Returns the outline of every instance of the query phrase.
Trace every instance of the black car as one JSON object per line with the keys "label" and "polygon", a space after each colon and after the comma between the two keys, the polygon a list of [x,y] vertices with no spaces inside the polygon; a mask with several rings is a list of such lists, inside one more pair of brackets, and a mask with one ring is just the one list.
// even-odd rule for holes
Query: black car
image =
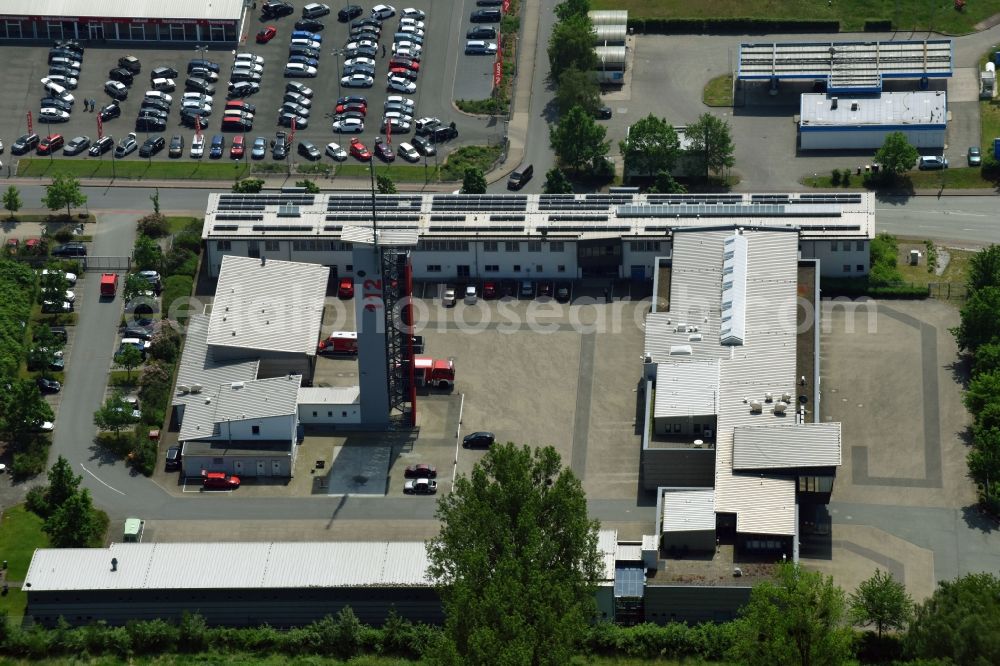
{"label": "black car", "polygon": [[260,87],[259,83],[251,82],[242,81],[238,82],[233,82],[229,84],[228,93],[228,97],[233,98],[242,98],[254,94],[259,91]]}
{"label": "black car", "polygon": [[156,107],[143,105],[138,112],[140,116],[148,116],[163,119],[161,120],[166,121],[168,117],[168,112]]}
{"label": "black car", "polygon": [[137,326],[129,326],[124,329],[122,336],[124,338],[137,338],[141,340],[151,340],[153,336],[152,330],[145,327]]}
{"label": "black car", "polygon": [[168,153],[169,157],[173,158],[182,156],[184,149],[184,137],[179,135],[174,135],[170,141]]}
{"label": "black car", "polygon": [[139,153],[140,157],[151,157],[161,151],[165,146],[165,140],[163,136],[155,136],[146,139],[139,149]]}
{"label": "black car", "polygon": [[496,29],[491,26],[477,26],[467,31],[467,39],[481,40],[492,39],[496,39]]}
{"label": "black car", "polygon": [[244,81],[257,83],[259,84],[262,78],[260,73],[255,72],[248,70],[234,70],[230,76],[231,82],[237,82]]}
{"label": "black car", "polygon": [[381,31],[382,24],[380,20],[372,17],[367,17],[369,18],[360,19],[351,23],[351,28],[356,28],[362,26],[369,26]]}
{"label": "black car", "polygon": [[434,143],[438,143],[450,140],[459,136],[453,122],[451,125],[447,126],[437,127],[430,133],[429,137]]}
{"label": "black car", "polygon": [[63,257],[79,257],[87,255],[87,250],[85,244],[78,242],[70,242],[58,246],[51,251],[52,256]]}
{"label": "black car", "polygon": [[45,97],[40,100],[40,108],[56,108],[64,111],[71,112],[73,107],[73,104],[61,98],[51,97]]}
{"label": "black car", "polygon": [[199,125],[201,129],[206,129],[209,125],[208,119],[200,114],[196,109],[182,109],[180,113],[180,120],[182,125],[194,128]]}
{"label": "black car", "polygon": [[395,160],[395,154],[392,146],[383,140],[381,136],[375,139],[374,149],[375,155],[385,162],[391,162]]}
{"label": "black car", "polygon": [[217,74],[220,72],[220,67],[218,63],[203,59],[195,59],[188,62],[187,71],[190,72],[195,69],[206,69]]}
{"label": "black car", "polygon": [[114,145],[114,138],[110,136],[106,135],[92,144],[88,152],[88,156],[99,156],[113,149]]}
{"label": "black car", "polygon": [[362,7],[358,5],[348,5],[338,11],[338,20],[341,22],[347,22],[361,15],[363,11]]}
{"label": "black car", "polygon": [[177,446],[167,448],[166,455],[165,470],[170,471],[180,469],[182,456],[181,453],[181,448]]}
{"label": "black car", "polygon": [[319,50],[304,46],[293,45],[289,47],[289,56],[294,56],[298,55],[310,58],[319,58],[321,54]]}
{"label": "black car", "polygon": [[499,23],[501,19],[501,11],[498,9],[481,9],[471,12],[470,21],[474,23]]}
{"label": "black car", "polygon": [[36,380],[36,384],[41,392],[44,394],[53,394],[58,393],[61,389],[61,385],[58,381],[47,379],[39,376]]}
{"label": "black car", "polygon": [[602,106],[598,108],[594,115],[596,119],[610,119],[612,116],[612,109],[607,106]]}
{"label": "black car", "polygon": [[229,116],[231,117],[223,117],[220,128],[224,131],[235,132],[248,132],[253,130],[253,124],[252,120]]}
{"label": "black car", "polygon": [[166,130],[166,124],[164,120],[158,117],[146,115],[142,115],[137,118],[135,125],[136,131],[145,132],[161,132]]}
{"label": "black car", "polygon": [[60,40],[60,41],[56,41],[53,48],[58,49],[63,49],[73,51],[81,59],[85,49],[77,40]]}
{"label": "black car", "polygon": [[140,107],[147,108],[157,109],[166,113],[170,112],[171,104],[162,99],[144,98]]}
{"label": "black car", "polygon": [[366,39],[371,39],[375,41],[379,40],[381,31],[380,28],[368,25],[363,25],[350,28],[349,36],[351,40]]}
{"label": "black car", "polygon": [[110,119],[116,118],[121,115],[121,108],[118,102],[116,101],[103,106],[99,114],[102,121],[106,121]]}
{"label": "black car", "polygon": [[467,435],[463,438],[463,448],[489,448],[495,441],[495,435],[490,432],[475,432]]}
{"label": "black car", "polygon": [[137,57],[130,55],[119,58],[118,62],[118,66],[129,71],[134,74],[141,72],[141,63]]}
{"label": "black car", "polygon": [[375,73],[375,67],[371,65],[359,63],[343,67],[342,76],[347,77],[356,74],[363,74],[374,77]]}
{"label": "black car", "polygon": [[150,80],[158,78],[175,78],[179,76],[179,74],[177,70],[171,67],[165,66],[153,68],[150,73]]}
{"label": "black car", "polygon": [[50,66],[48,74],[51,76],[61,76],[69,78],[79,78],[80,73],[79,69],[63,66]]}
{"label": "black car", "polygon": [[411,142],[418,152],[425,156],[432,156],[436,154],[436,149],[428,139],[424,137],[417,136],[412,139]]}
{"label": "black car", "polygon": [[302,19],[297,21],[294,26],[295,30],[304,30],[312,32],[321,32],[326,26],[321,22],[314,19]]}
{"label": "black car", "polygon": [[282,131],[277,131],[275,140],[272,143],[272,157],[275,159],[285,159],[287,156],[288,148],[291,146],[286,133]]}
{"label": "black car", "polygon": [[129,70],[122,68],[117,68],[110,70],[108,75],[109,79],[121,82],[127,86],[131,86],[133,84],[134,78],[133,74]]}
{"label": "black car", "polygon": [[293,6],[286,2],[269,0],[262,5],[262,18],[266,19],[271,18],[279,18],[293,14],[295,10]]}
{"label": "black car", "polygon": [[313,161],[321,159],[322,155],[320,151],[312,142],[306,141],[301,141],[298,146],[298,153],[308,159]]}
{"label": "black car", "polygon": [[211,83],[201,78],[188,78],[185,82],[186,91],[191,91],[209,95],[214,95],[216,90],[215,86]]}
{"label": "black car", "polygon": [[50,334],[56,339],[64,343],[68,341],[68,332],[65,326],[50,326],[49,329]]}
{"label": "black car", "polygon": [[362,96],[351,95],[349,96],[345,96],[338,98],[337,105],[356,104],[367,105],[367,101],[366,97]]}
{"label": "black car", "polygon": [[503,0],[477,0],[476,2],[477,6],[484,7],[498,7],[503,4]]}

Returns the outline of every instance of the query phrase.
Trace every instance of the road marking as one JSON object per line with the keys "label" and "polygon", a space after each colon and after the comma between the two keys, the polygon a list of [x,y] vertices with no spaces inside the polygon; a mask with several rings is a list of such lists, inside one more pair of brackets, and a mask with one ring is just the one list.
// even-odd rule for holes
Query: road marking
{"label": "road marking", "polygon": [[462,418],[464,407],[464,393],[461,394],[460,410],[457,430],[456,433],[456,438],[455,453],[453,465],[453,472],[451,480],[451,485],[453,490],[456,475],[457,477],[457,468],[459,452],[459,446],[461,435],[461,430]]}
{"label": "road marking", "polygon": [[111,490],[124,496],[127,494],[113,487],[99,478],[94,473],[89,470],[81,463],[81,468],[90,475],[96,480]]}

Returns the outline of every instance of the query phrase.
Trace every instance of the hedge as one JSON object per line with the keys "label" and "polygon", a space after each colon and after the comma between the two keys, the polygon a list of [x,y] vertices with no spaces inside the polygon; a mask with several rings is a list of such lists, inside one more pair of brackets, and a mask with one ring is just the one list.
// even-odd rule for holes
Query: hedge
{"label": "hedge", "polygon": [[847,296],[869,296],[875,298],[898,299],[924,299],[929,297],[929,288],[925,285],[916,285],[906,283],[874,286],[869,284],[868,278],[821,278],[821,289],[824,297]]}
{"label": "hedge", "polygon": [[628,27],[638,33],[651,34],[672,34],[753,33],[794,32],[802,33],[809,32],[840,32],[840,20],[800,19],[774,19],[747,17],[713,18],[629,18],[627,23]]}
{"label": "hedge", "polygon": [[867,19],[864,24],[863,30],[866,32],[887,32],[892,31],[892,21],[888,19]]}

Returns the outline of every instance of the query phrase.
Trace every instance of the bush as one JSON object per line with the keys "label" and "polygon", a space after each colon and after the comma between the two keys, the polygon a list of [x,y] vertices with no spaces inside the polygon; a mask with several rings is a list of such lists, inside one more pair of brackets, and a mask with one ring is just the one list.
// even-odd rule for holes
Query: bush
{"label": "bush", "polygon": [[833,169],[831,173],[831,184],[834,186],[839,186],[841,182],[841,173],[839,169]]}
{"label": "bush", "polygon": [[11,468],[11,472],[15,479],[21,480],[36,476],[44,472],[46,468],[49,445],[48,441],[39,438],[24,448],[26,450],[14,452]]}
{"label": "bush", "polygon": [[263,179],[249,178],[238,180],[232,187],[232,192],[237,193],[258,193],[262,190],[264,183]]}
{"label": "bush", "polygon": [[193,289],[193,277],[186,275],[173,275],[165,279],[162,295],[162,306],[164,315],[177,315],[178,320],[186,319],[187,314],[186,309],[178,310],[177,305],[186,301],[191,296]]}
{"label": "bush", "polygon": [[155,405],[164,405],[171,394],[171,388],[173,373],[173,368],[169,364],[153,361],[145,366],[139,379],[139,390],[138,395],[140,402],[144,405],[148,404]]}
{"label": "bush", "polygon": [[139,234],[145,235],[154,238],[162,237],[167,235],[169,230],[168,220],[164,215],[157,213],[153,213],[140,218],[137,223],[137,229]]}
{"label": "bush", "polygon": [[45,518],[49,515],[50,507],[47,498],[47,488],[44,486],[37,486],[32,488],[26,493],[25,504],[28,510],[34,513],[40,517]]}
{"label": "bush", "polygon": [[892,21],[888,19],[867,19],[864,24],[863,30],[866,32],[888,32],[892,30]]}
{"label": "bush", "polygon": [[183,249],[195,254],[200,253],[201,247],[201,234],[200,225],[194,225],[198,228],[190,229],[186,229],[176,235],[173,239],[171,249]]}
{"label": "bush", "polygon": [[164,258],[163,267],[163,272],[166,276],[181,275],[185,275],[192,278],[197,274],[198,255],[191,251],[183,248],[174,247],[169,250]]}
{"label": "bush", "polygon": [[144,621],[134,621],[127,624],[126,629],[131,640],[132,651],[137,654],[158,654],[174,652],[178,641],[178,632],[176,627],[161,619]]}
{"label": "bush", "polygon": [[59,229],[53,234],[53,238],[60,243],[65,243],[69,242],[73,240],[74,236],[72,229],[68,227],[64,226]]}

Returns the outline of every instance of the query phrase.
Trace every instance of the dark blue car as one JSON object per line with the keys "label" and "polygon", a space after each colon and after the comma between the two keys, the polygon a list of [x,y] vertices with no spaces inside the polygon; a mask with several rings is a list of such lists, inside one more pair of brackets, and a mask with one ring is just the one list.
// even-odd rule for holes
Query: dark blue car
{"label": "dark blue car", "polygon": [[224,145],[225,143],[223,135],[213,135],[211,143],[209,157],[213,159],[217,159],[221,158],[224,152]]}
{"label": "dark blue car", "polygon": [[293,63],[299,63],[314,67],[318,67],[318,59],[300,55],[293,55],[288,58],[288,62]]}
{"label": "dark blue car", "polygon": [[306,39],[319,42],[322,42],[322,36],[318,34],[312,32],[300,30],[292,31],[291,39]]}

